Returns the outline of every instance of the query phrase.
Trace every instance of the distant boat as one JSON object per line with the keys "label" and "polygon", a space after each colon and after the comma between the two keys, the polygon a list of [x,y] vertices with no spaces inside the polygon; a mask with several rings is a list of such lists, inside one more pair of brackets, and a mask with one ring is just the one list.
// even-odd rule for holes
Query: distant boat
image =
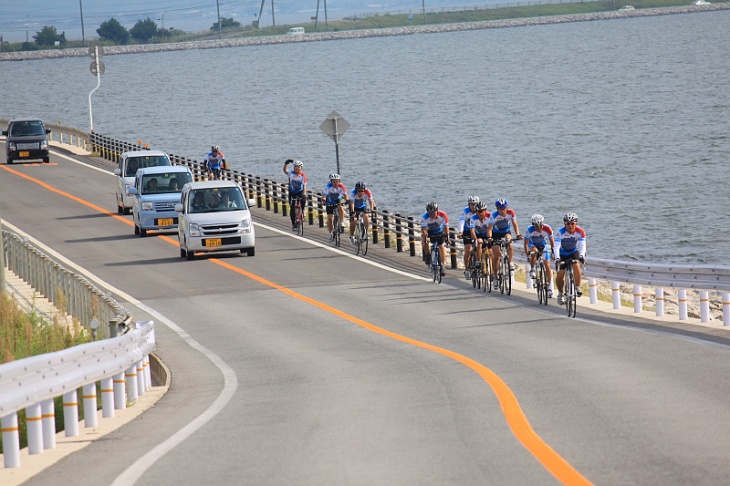
{"label": "distant boat", "polygon": [[704,0],[695,0],[693,3],[693,5],[707,5],[711,4],[711,2]]}

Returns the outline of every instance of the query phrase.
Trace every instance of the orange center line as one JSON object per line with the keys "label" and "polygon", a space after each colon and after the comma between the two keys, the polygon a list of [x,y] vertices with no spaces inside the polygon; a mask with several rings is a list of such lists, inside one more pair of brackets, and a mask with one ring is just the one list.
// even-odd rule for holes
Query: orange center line
{"label": "orange center line", "polygon": [[[467,357],[452,351],[432,345],[389,331],[321,302],[306,296],[247,271],[215,258],[208,259],[208,261],[253,280],[263,285],[277,290],[291,297],[309,304],[371,331],[389,338],[440,354],[460,363],[476,372],[489,386],[496,395],[504,416],[511,430],[520,443],[561,483],[569,485],[588,485],[592,484],[546,443],[532,428],[512,391],[500,377],[487,367]],[[41,181],[9,168],[1,168],[40,185],[48,190],[68,198],[97,211],[112,217],[129,225],[134,225],[129,220],[78,197],[55,188]],[[165,235],[158,235],[157,237],[178,247],[178,242]]]}

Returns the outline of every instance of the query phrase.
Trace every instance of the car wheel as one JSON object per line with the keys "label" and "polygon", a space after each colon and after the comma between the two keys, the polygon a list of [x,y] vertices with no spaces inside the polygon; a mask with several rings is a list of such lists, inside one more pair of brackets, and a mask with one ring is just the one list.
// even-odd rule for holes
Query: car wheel
{"label": "car wheel", "polygon": [[143,237],[147,236],[147,230],[140,227],[139,229],[139,233],[140,237]]}
{"label": "car wheel", "polygon": [[140,231],[138,226],[135,223],[134,228],[134,233],[135,235],[139,235]]}
{"label": "car wheel", "polygon": [[8,165],[12,165],[13,164],[13,160],[9,159],[7,159],[7,163]]}
{"label": "car wheel", "polygon": [[50,162],[50,158],[48,157],[44,157],[43,160],[44,163],[48,163]]}
{"label": "car wheel", "polygon": [[123,214],[123,208],[119,205],[117,203],[117,213],[121,215]]}
{"label": "car wheel", "polygon": [[193,260],[194,258],[194,252],[192,251],[186,250],[186,260],[189,261]]}
{"label": "car wheel", "polygon": [[247,252],[247,256],[251,257],[255,256],[255,248],[249,248],[245,251]]}
{"label": "car wheel", "polygon": [[131,214],[131,208],[123,208],[123,214],[127,215]]}
{"label": "car wheel", "polygon": [[180,256],[181,258],[185,258],[187,257],[187,253],[185,249],[181,247],[180,248]]}

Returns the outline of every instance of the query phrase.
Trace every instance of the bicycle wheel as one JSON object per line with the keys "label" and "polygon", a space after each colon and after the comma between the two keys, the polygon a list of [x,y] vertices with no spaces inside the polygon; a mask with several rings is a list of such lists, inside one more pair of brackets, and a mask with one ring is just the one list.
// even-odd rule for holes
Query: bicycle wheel
{"label": "bicycle wheel", "polygon": [[[335,215],[333,217],[333,241],[336,247],[340,247],[340,226],[339,217],[335,211]],[[334,210],[337,211],[337,209]]]}
{"label": "bicycle wheel", "polygon": [[468,270],[470,273],[470,278],[472,282],[474,288],[478,288],[480,283],[477,269],[475,252],[473,249],[469,261],[469,265]]}
{"label": "bicycle wheel", "polygon": [[549,297],[548,298],[549,283],[547,280],[547,274],[544,261],[540,261],[539,272],[539,281],[538,285],[541,290],[542,296],[542,303],[547,306]]}
{"label": "bicycle wheel", "polygon": [[300,237],[304,235],[304,224],[303,209],[300,201],[296,207],[296,215],[297,233]]}
{"label": "bicycle wheel", "polygon": [[367,229],[363,221],[361,219],[360,223],[360,227],[358,232],[359,234],[360,244],[362,248],[362,254],[363,256],[367,255],[369,245],[369,241]]}
{"label": "bicycle wheel", "polygon": [[487,292],[491,293],[492,289],[491,268],[491,260],[488,255],[482,262],[482,286],[483,292]]}
{"label": "bicycle wheel", "polygon": [[[509,263],[505,264],[505,259],[504,255],[500,257],[500,261],[498,273],[499,284],[500,294],[504,294],[506,290],[506,281],[507,271],[506,267]],[[508,258],[506,261],[508,262]]]}

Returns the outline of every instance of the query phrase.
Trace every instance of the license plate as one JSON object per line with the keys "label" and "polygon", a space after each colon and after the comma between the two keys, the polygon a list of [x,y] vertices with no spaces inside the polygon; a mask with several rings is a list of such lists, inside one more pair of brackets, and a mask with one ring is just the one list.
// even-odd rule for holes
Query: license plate
{"label": "license plate", "polygon": [[20,151],[19,153],[19,157],[28,157],[30,156],[30,152],[26,151]]}
{"label": "license plate", "polygon": [[171,218],[160,218],[162,219],[158,219],[158,226],[171,226],[174,224],[174,220]]}
{"label": "license plate", "polygon": [[209,247],[217,246],[221,246],[222,242],[220,238],[216,238],[214,239],[205,239],[204,242],[204,246]]}

